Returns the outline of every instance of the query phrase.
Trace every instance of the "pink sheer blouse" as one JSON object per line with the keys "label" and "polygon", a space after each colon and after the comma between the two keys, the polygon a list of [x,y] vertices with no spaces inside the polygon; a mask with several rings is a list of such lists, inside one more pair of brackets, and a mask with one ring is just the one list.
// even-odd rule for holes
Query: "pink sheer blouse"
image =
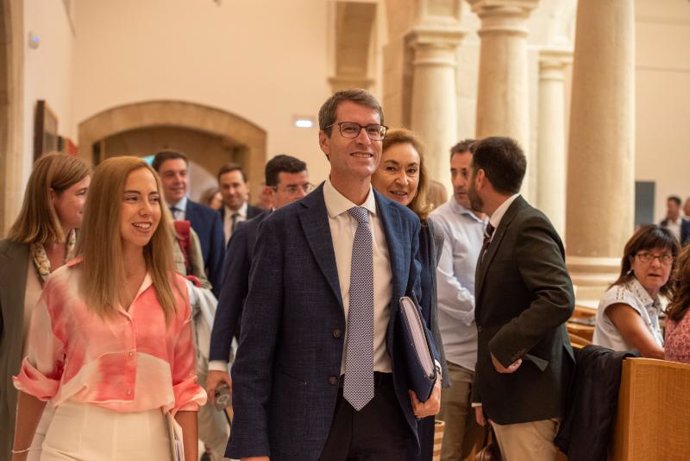
{"label": "pink sheer blouse", "polygon": [[207,401],[205,391],[197,383],[191,325],[191,311],[184,279],[175,274],[173,290],[176,300],[177,312],[167,325],[149,275],[145,279],[128,311],[120,307],[115,317],[106,320],[89,310],[77,291],[82,270],[79,260],[73,260],[53,273],[48,280],[33,314],[29,335],[28,352],[14,381],[15,387],[19,390],[57,405],[68,400],[93,404],[119,412],[137,412],[160,408],[174,413],[180,410],[196,410]]}
{"label": "pink sheer blouse", "polygon": [[666,324],[665,357],[668,360],[690,363],[690,316],[687,311],[679,323],[667,318]]}

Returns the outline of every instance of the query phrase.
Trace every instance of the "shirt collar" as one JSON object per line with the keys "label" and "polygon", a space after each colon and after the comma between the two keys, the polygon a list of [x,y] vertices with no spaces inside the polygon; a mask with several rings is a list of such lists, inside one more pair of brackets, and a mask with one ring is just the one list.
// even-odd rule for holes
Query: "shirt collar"
{"label": "shirt collar", "polygon": [[171,208],[175,208],[181,211],[186,213],[186,208],[188,200],[188,198],[186,195],[176,203],[173,203],[169,204],[170,209]]}
{"label": "shirt collar", "polygon": [[633,276],[630,280],[629,285],[632,292],[635,296],[643,305],[647,310],[651,307],[658,307],[656,303],[660,302],[658,296],[654,298],[650,295],[637,278]]}
{"label": "shirt collar", "polygon": [[339,215],[348,211],[350,208],[360,206],[366,208],[371,214],[376,215],[376,204],[374,195],[370,184],[368,196],[362,205],[356,205],[338,191],[332,184],[329,177],[325,182],[323,190],[324,192],[324,199],[328,214],[330,218],[334,218]]}
{"label": "shirt collar", "polygon": [[224,205],[225,209],[225,215],[227,216],[231,216],[236,213],[242,218],[246,218],[247,214],[247,202],[245,201],[238,210],[234,211],[230,209],[227,205]]}
{"label": "shirt collar", "polygon": [[502,203],[494,212],[491,216],[489,221],[493,228],[497,229],[503,217],[507,210],[510,206],[520,194],[518,193],[511,196]]}
{"label": "shirt collar", "polygon": [[457,213],[469,217],[477,222],[483,223],[485,220],[481,219],[471,210],[465,207],[457,202],[454,197],[451,197],[449,201],[452,210]]}

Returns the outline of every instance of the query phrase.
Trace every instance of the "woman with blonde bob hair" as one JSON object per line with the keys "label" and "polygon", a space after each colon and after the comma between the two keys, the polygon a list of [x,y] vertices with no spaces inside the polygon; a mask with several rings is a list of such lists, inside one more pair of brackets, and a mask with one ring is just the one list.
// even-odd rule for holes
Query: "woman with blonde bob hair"
{"label": "woman with blonde bob hair", "polygon": [[[86,461],[170,459],[175,453],[175,443],[184,440],[184,455],[189,461],[197,458],[197,410],[206,400],[205,392],[196,382],[190,308],[184,278],[174,273],[172,259],[172,232],[162,199],[159,178],[147,163],[135,157],[114,157],[101,162],[94,173],[76,256],[48,280],[32,318],[28,353],[14,382],[20,394],[12,460],[23,460],[46,400],[55,406],[54,418],[43,443],[41,460],[82,460]],[[179,439],[169,434],[181,432]]]}
{"label": "woman with blonde bob hair", "polygon": [[[10,460],[16,413],[17,393],[10,378],[19,371],[21,360],[26,352],[26,340],[31,314],[41,293],[43,285],[51,272],[64,264],[67,259],[73,256],[77,230],[81,225],[84,205],[90,182],[89,168],[77,158],[52,152],[37,160],[28,181],[21,209],[5,240],[0,241],[0,377],[0,461]],[[31,459],[38,459],[42,437],[50,420],[49,408],[37,431]]]}

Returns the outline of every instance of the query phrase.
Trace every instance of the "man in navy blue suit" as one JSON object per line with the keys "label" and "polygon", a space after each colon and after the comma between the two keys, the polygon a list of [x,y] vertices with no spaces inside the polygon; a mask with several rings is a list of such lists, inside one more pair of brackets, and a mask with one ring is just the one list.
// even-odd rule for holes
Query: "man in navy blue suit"
{"label": "man in navy blue suit", "polygon": [[[322,460],[333,461],[351,459],[389,461],[404,459],[409,445],[418,444],[416,419],[438,413],[440,398],[440,381],[427,401],[422,404],[409,390],[402,356],[398,302],[402,295],[414,295],[419,286],[418,236],[420,221],[409,209],[386,199],[372,189],[370,179],[381,158],[382,140],[386,133],[382,109],[374,97],[363,89],[338,92],[325,102],[319,113],[319,144],[330,163],[330,177],[307,197],[272,213],[263,221],[255,246],[237,356],[232,372],[235,418],[226,456],[247,461]],[[362,386],[367,399],[357,400],[361,396],[351,392],[352,386]],[[361,285],[369,288],[370,303],[366,310]],[[362,279],[360,272],[365,265],[373,277]],[[368,354],[368,370],[362,368],[363,353]],[[362,321],[361,311],[368,310],[369,320]],[[367,235],[368,243],[362,246],[362,233]]]}
{"label": "man in navy blue suit", "polygon": [[176,220],[188,220],[199,238],[205,268],[214,294],[218,296],[220,289],[222,274],[222,266],[224,255],[224,240],[222,223],[217,212],[205,206],[192,201],[187,196],[189,184],[188,175],[188,157],[180,151],[166,150],[157,153],[152,163],[152,167],[157,171],[161,179],[165,199],[173,215]]}
{"label": "man in navy blue suit", "polygon": [[[228,364],[233,336],[239,339],[239,327],[245,298],[247,294],[252,256],[259,226],[271,212],[267,211],[247,221],[239,223],[228,244],[225,257],[223,282],[211,337],[209,360],[209,371],[206,387],[209,398],[213,404],[216,388],[222,383],[232,386],[228,370]],[[266,195],[270,197],[275,210],[303,198],[313,187],[309,180],[306,163],[292,156],[281,154],[268,161],[265,168],[265,183],[268,190]]]}

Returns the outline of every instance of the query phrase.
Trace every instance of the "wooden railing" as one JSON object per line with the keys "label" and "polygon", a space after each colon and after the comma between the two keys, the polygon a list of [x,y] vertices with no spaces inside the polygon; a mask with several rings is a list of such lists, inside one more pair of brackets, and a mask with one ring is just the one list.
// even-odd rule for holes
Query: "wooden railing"
{"label": "wooden railing", "polygon": [[616,423],[610,459],[614,461],[636,461],[659,460],[669,461],[690,459],[690,364],[642,358],[624,360]]}

